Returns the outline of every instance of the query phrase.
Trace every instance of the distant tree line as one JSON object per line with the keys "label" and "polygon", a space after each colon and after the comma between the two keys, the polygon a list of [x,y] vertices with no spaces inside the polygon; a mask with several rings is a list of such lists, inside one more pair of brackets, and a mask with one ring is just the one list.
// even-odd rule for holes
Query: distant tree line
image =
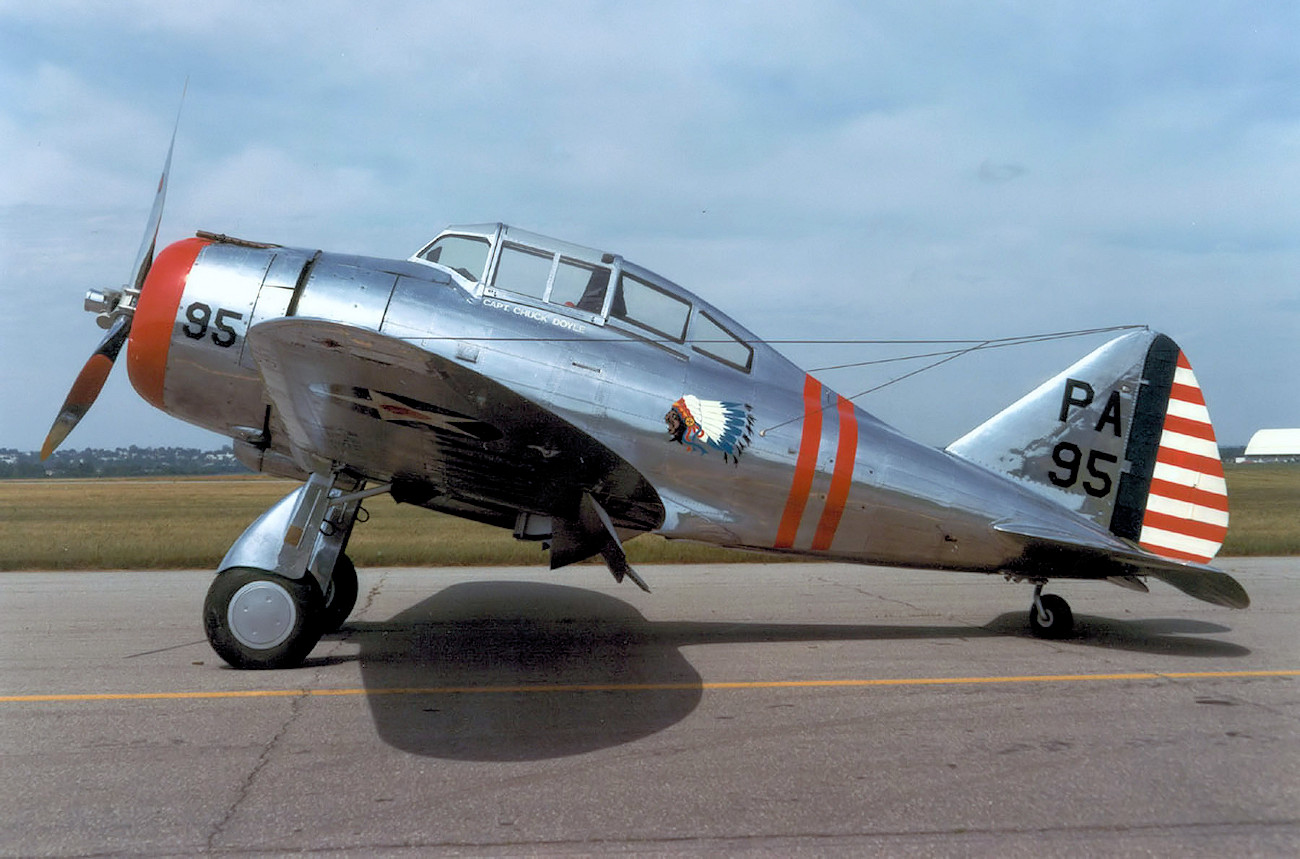
{"label": "distant tree line", "polygon": [[188,475],[246,474],[250,472],[235,458],[231,448],[204,451],[196,448],[168,447],[142,448],[135,445],[110,449],[90,448],[79,450],[59,450],[43,463],[37,452],[0,448],[0,479],[33,478],[67,478]]}
{"label": "distant tree line", "polygon": [[[0,479],[67,478],[244,474],[251,473],[235,457],[231,448],[211,450],[176,447],[144,448],[133,446],[108,449],[57,450],[46,462],[40,461],[38,452],[0,448]],[[1221,447],[1222,461],[1233,462],[1244,453],[1244,446]]]}

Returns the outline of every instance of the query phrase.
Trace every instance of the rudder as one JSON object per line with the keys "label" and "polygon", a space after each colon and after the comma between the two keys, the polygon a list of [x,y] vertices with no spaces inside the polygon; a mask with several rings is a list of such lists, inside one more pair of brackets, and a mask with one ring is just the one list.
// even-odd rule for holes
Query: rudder
{"label": "rudder", "polygon": [[1215,557],[1226,537],[1229,518],[1226,483],[1213,426],[1198,382],[1185,354],[1171,338],[1159,335],[1149,351],[1143,376],[1148,380],[1137,400],[1128,449],[1129,472],[1122,477],[1110,529],[1116,535],[1136,542],[1147,551],[1172,559],[1206,563]]}

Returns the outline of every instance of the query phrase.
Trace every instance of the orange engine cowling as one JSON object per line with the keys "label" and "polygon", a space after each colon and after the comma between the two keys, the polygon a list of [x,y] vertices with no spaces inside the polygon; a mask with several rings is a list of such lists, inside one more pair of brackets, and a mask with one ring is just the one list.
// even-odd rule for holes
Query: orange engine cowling
{"label": "orange engine cowling", "polygon": [[151,404],[179,418],[236,439],[264,436],[271,415],[261,379],[246,340],[247,331],[259,321],[288,314],[314,255],[310,251],[226,240],[203,235],[170,244],[157,255],[142,287],[128,344],[127,362],[130,379],[137,392]]}
{"label": "orange engine cowling", "polygon": [[133,386],[141,397],[159,409],[166,410],[164,392],[167,362],[174,328],[189,275],[200,254],[211,243],[201,238],[190,238],[168,245],[155,259],[138,298],[129,341],[127,361],[128,373]]}

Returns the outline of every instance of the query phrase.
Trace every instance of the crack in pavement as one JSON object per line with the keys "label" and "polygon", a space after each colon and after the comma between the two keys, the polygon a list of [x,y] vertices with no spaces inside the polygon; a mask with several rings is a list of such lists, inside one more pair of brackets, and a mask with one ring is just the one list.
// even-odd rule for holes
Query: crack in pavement
{"label": "crack in pavement", "polygon": [[[324,670],[324,665],[315,671],[312,681],[302,690],[301,694],[290,699],[290,711],[273,736],[266,742],[256,762],[244,778],[225,813],[208,834],[205,844],[206,852],[211,853],[217,851],[216,842],[224,833],[247,800],[258,777],[270,762],[285,735],[304,712],[305,702],[310,696],[309,690],[319,686]],[[367,613],[386,582],[387,573],[383,573],[375,584],[368,591],[364,602],[353,614],[359,618]],[[336,651],[347,642],[350,637],[344,626],[344,635],[333,643],[331,651]]]}
{"label": "crack in pavement", "polygon": [[227,809],[221,820],[214,825],[205,842],[205,852],[211,853],[216,851],[215,843],[224,832],[247,799],[256,780],[261,772],[270,762],[272,755],[291,726],[300,716],[304,703],[308,697],[308,692],[304,689],[300,695],[290,699],[290,712],[276,732],[264,746],[258,759],[239,786],[235,797]]}
{"label": "crack in pavement", "polygon": [[984,631],[986,627],[965,619],[950,612],[938,612],[933,609],[917,605],[910,602],[876,593],[859,586],[820,576],[819,581],[832,586],[838,586],[856,593],[862,596],[887,604],[899,606],[912,610],[926,617],[939,617],[975,631]]}
{"label": "crack in pavement", "polygon": [[359,619],[369,611],[372,606],[375,599],[383,587],[387,580],[388,576],[387,572],[380,573],[378,581],[368,590],[364,603],[353,614]]}
{"label": "crack in pavement", "polygon": [[912,610],[925,613],[926,609],[903,600],[888,597],[866,590],[861,587],[827,577],[819,577],[817,581],[830,586],[837,586],[857,593],[875,600],[905,607]]}

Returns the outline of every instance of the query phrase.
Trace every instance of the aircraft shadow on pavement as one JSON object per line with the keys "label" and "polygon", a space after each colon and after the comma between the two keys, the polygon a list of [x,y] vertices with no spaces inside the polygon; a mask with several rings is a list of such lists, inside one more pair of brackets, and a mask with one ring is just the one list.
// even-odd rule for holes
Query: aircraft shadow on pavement
{"label": "aircraft shadow on pavement", "polygon": [[[358,643],[362,678],[378,733],[386,743],[411,753],[448,759],[513,761],[563,757],[624,743],[655,733],[685,718],[698,704],[702,694],[701,678],[671,642],[665,642],[633,606],[607,595],[572,587],[518,581],[454,584],[382,623],[351,622],[343,629],[349,639]],[[638,685],[655,687],[647,691],[626,688],[594,691],[589,687],[628,687]],[[390,690],[427,690],[429,694],[394,693]]]}
{"label": "aircraft shadow on pavement", "polygon": [[[689,715],[701,701],[704,681],[680,651],[683,646],[709,644],[1000,637],[1026,634],[1024,612],[1004,614],[983,628],[967,625],[872,625],[649,621],[632,605],[603,593],[545,582],[464,582],[446,588],[383,622],[350,622],[340,634],[358,645],[361,674],[377,731],[385,743],[410,753],[453,760],[518,761],[564,757],[627,743],[670,727]],[[1236,656],[1250,653],[1243,647],[1179,634],[1226,631],[1221,627],[1194,621],[1115,621],[1081,617],[1082,644],[1194,656]]]}
{"label": "aircraft shadow on pavement", "polygon": [[[626,743],[667,728],[688,716],[702,700],[702,679],[679,649],[690,644],[963,637],[992,634],[970,626],[951,627],[681,622],[651,622],[629,603],[603,593],[548,583],[498,581],[462,583],[450,586],[384,622],[351,622],[341,632],[358,646],[362,678],[378,733],[384,741],[407,752],[448,759],[512,761],[562,757]],[[432,690],[415,695],[407,690]]]}
{"label": "aircraft shadow on pavement", "polygon": [[[1094,616],[1077,615],[1075,619],[1075,634],[1060,643],[1172,656],[1208,658],[1237,658],[1250,655],[1253,651],[1240,645],[1216,639],[1190,637],[1196,635],[1217,634],[1231,632],[1229,627],[1189,618],[1160,618],[1124,620]],[[1030,637],[1025,611],[1001,614],[984,628],[997,634]]]}

